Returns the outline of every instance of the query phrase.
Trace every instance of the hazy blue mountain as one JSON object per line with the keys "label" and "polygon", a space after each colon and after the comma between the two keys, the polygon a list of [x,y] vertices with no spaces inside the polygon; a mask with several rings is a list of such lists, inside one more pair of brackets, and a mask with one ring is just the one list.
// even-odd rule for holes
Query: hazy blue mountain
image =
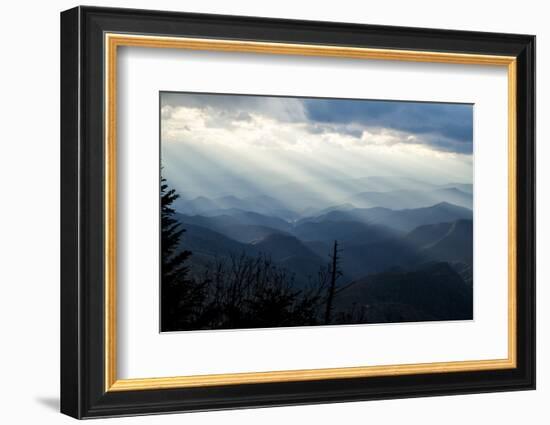
{"label": "hazy blue mountain", "polygon": [[393,209],[417,208],[430,206],[438,203],[445,202],[468,208],[472,208],[473,202],[471,193],[466,193],[454,187],[425,191],[419,191],[401,190],[386,192],[365,192],[359,193],[349,198],[349,202],[361,208],[382,207]]}
{"label": "hazy blue mountain", "polygon": [[303,288],[309,286],[312,280],[316,278],[321,267],[326,267],[327,260],[323,260],[303,243],[295,237],[280,233],[269,235],[262,240],[253,244],[254,247],[257,251],[267,255],[277,263],[291,273],[297,288]]}
{"label": "hazy blue mountain", "polygon": [[[472,277],[472,210],[449,202],[438,202],[429,206],[417,208],[393,209],[384,207],[356,208],[354,203],[331,203],[322,208],[317,205],[301,212],[312,216],[297,219],[298,212],[286,209],[287,203],[279,200],[281,195],[239,197],[227,195],[212,199],[201,197],[185,200],[183,210],[190,213],[177,213],[176,217],[187,230],[183,237],[182,248],[193,251],[192,262],[197,272],[201,272],[217,259],[244,254],[248,256],[267,255],[294,276],[297,287],[302,287],[318,274],[320,268],[327,265],[334,240],[338,241],[341,249],[340,264],[344,276],[339,281],[345,283],[390,270],[410,270],[427,261],[447,261],[461,279],[471,285]],[[339,186],[345,192],[344,187],[355,190],[356,185],[378,189],[406,186],[410,189],[385,192],[361,192],[359,196],[369,197],[373,202],[382,203],[399,202],[408,197],[425,202],[432,198],[452,198],[464,203],[473,196],[454,187],[435,186],[403,178],[371,177],[364,179],[341,181],[337,180],[327,181],[328,187]],[[410,305],[409,317],[413,315]]]}
{"label": "hazy blue mountain", "polygon": [[[321,239],[314,241],[305,241],[308,247],[323,258],[327,258],[330,252],[332,240],[338,240],[342,249],[341,266],[346,275],[352,278],[357,278],[372,273],[378,273],[393,267],[402,267],[409,268],[427,261],[445,261],[458,264],[457,270],[461,269],[463,264],[472,264],[473,241],[472,226],[472,220],[459,220],[454,222],[420,226],[404,236],[396,232],[379,232],[375,231],[369,235],[363,233],[364,237],[344,239]],[[324,222],[320,223],[303,223],[301,227],[312,226],[331,225],[335,222]],[[373,226],[374,230],[381,227]],[[464,277],[468,276],[466,271]]]}
{"label": "hazy blue mountain", "polygon": [[282,231],[286,231],[290,230],[292,226],[285,220],[278,217],[274,217],[254,212],[246,211],[235,209],[229,210],[221,210],[216,213],[211,215],[207,214],[208,217],[217,217],[221,215],[230,217],[240,224],[247,225],[255,225],[271,227]]}
{"label": "hazy blue mountain", "polygon": [[416,246],[420,253],[428,259],[439,261],[447,261],[456,272],[461,276],[465,283],[471,286],[473,279],[473,228],[471,220],[459,220],[452,223],[442,223],[431,225],[420,226],[405,236],[405,240],[413,246]]}
{"label": "hazy blue mountain", "polygon": [[247,197],[242,200],[246,205],[251,205],[255,207],[260,209],[269,211],[278,210],[283,210],[287,208],[287,205],[281,201],[271,196],[265,195],[259,195]]}
{"label": "hazy blue mountain", "polygon": [[211,229],[216,231],[241,242],[249,242],[260,239],[272,233],[278,233],[290,230],[290,224],[282,219],[275,217],[269,217],[261,214],[238,210],[223,210],[223,214],[213,216],[193,215],[187,215],[176,213],[176,217],[180,222],[193,224]]}
{"label": "hazy blue mountain", "polygon": [[252,246],[259,252],[267,255],[277,263],[293,274],[294,282],[297,288],[302,288],[308,286],[313,278],[315,279],[321,267],[326,266],[327,260],[323,260],[303,243],[295,237],[285,234],[280,233],[266,236],[263,240],[253,243]]}
{"label": "hazy blue mountain", "polygon": [[471,209],[473,208],[473,199],[472,192],[466,192],[455,187],[450,187],[448,188],[438,189],[434,191],[427,192],[437,198],[439,198],[441,202],[445,202]]}
{"label": "hazy blue mountain", "polygon": [[209,198],[202,196],[200,196],[193,199],[184,199],[182,200],[178,199],[176,205],[177,211],[182,213],[191,215],[200,214],[205,211],[215,210],[221,208],[220,204]]}
{"label": "hazy blue mountain", "polygon": [[273,260],[278,261],[297,256],[306,257],[311,256],[316,257],[318,256],[300,241],[300,240],[293,236],[279,233],[277,234],[271,234],[263,239],[252,244],[252,245],[257,251],[269,254]]}
{"label": "hazy blue mountain", "polygon": [[415,190],[424,191],[437,189],[438,186],[407,177],[377,176],[356,178],[340,178],[322,179],[314,181],[298,181],[274,186],[266,192],[272,196],[282,201],[290,209],[301,214],[302,217],[307,215],[320,214],[324,208],[330,208],[336,204],[350,203],[349,198],[358,193],[366,191],[379,192],[385,192],[399,190]]}
{"label": "hazy blue mountain", "polygon": [[[271,234],[263,240],[253,244],[253,245],[259,252],[268,254],[274,261],[294,274],[295,283],[298,288],[302,288],[308,286],[318,278],[319,271],[326,268],[329,261],[330,246],[325,252],[317,253],[305,243],[292,236],[284,234]],[[349,282],[351,278],[347,275],[346,270],[342,270],[343,274],[339,279],[344,282]]]}
{"label": "hazy blue mountain", "polygon": [[448,222],[422,225],[405,235],[404,240],[420,249],[428,248],[439,241],[447,235],[453,224],[453,223]]}
{"label": "hazy blue mountain", "polygon": [[[384,192],[398,190],[430,190],[435,189],[439,186],[412,178],[397,176],[367,176],[369,177],[319,179],[312,181],[298,181],[274,186],[270,188],[269,193],[277,197],[287,195],[294,193],[305,194],[307,199],[322,199],[327,200],[326,193],[330,193],[333,198],[350,196],[358,192],[367,191]],[[311,189],[313,187],[318,187],[323,188],[316,192]]]}
{"label": "hazy blue mountain", "polygon": [[326,260],[328,259],[333,248],[333,241],[302,241],[307,247],[321,258]]}
{"label": "hazy blue mountain", "polygon": [[193,198],[188,195],[176,201],[176,211],[188,215],[221,215],[225,211],[232,209],[253,212],[268,216],[280,218],[291,222],[310,216],[322,215],[334,210],[344,211],[354,208],[367,208],[380,207],[392,209],[409,209],[425,207],[445,202],[471,209],[473,204],[472,185],[468,183],[454,183],[435,185],[404,177],[371,176],[371,177],[339,179],[328,179],[314,183],[302,181],[273,186],[271,190],[256,194],[250,193],[243,196],[228,194],[216,197],[200,196]]}
{"label": "hazy blue mountain", "polygon": [[357,221],[366,224],[372,224],[378,218],[388,214],[391,214],[393,210],[386,208],[355,208],[343,210],[331,210],[324,214],[304,218],[297,221],[295,225],[297,226],[301,224],[310,222],[319,223],[329,221]]}
{"label": "hazy blue mountain", "polygon": [[185,193],[175,204],[176,210],[185,214],[197,214],[204,215],[212,211],[236,208],[241,210],[257,212],[265,215],[276,216],[291,221],[310,215],[318,215],[328,212],[323,210],[340,206],[340,210],[347,209],[341,204],[350,204],[357,207],[364,208],[379,206],[395,209],[424,207],[441,202],[447,202],[470,208],[472,204],[472,184],[457,182],[442,184],[434,184],[407,177],[391,176],[371,176],[358,178],[340,177],[325,179],[295,181],[264,187],[247,185],[234,187],[232,192],[221,192],[217,191],[203,192],[198,196],[191,192]]}
{"label": "hazy blue mountain", "polygon": [[217,205],[224,208],[225,209],[229,209],[233,208],[238,209],[242,207],[246,202],[243,200],[232,195],[227,195],[213,200],[216,204]]}
{"label": "hazy blue mountain", "polygon": [[396,269],[367,276],[357,280],[340,290],[335,298],[335,311],[340,313],[341,322],[383,323],[432,320],[465,320],[473,318],[473,295],[471,286],[467,285],[456,271],[448,263],[428,263],[413,270],[407,271]]}
{"label": "hazy blue mountain", "polygon": [[466,193],[473,194],[473,184],[461,183],[450,183],[443,185],[439,186],[440,189],[444,189],[455,188],[461,191]]}
{"label": "hazy blue mountain", "polygon": [[[370,275],[392,270],[410,270],[427,261],[447,261],[466,284],[472,285],[472,221],[463,219],[419,226],[405,234],[382,225],[348,221],[329,221],[305,222],[297,224],[292,235],[281,230],[266,226],[241,223],[270,219],[254,213],[241,213],[234,217],[228,215],[211,217],[176,215],[186,230],[182,240],[182,248],[193,251],[192,262],[196,273],[203,271],[217,259],[240,255],[255,256],[263,254],[268,256],[294,276],[296,287],[303,287],[316,277],[320,269],[326,267],[334,240],[338,240],[341,248],[340,265],[344,275],[340,281],[345,283]],[[398,223],[405,219],[409,224],[415,221],[438,220],[445,216],[461,214],[471,215],[471,211],[449,205],[439,205],[421,211],[420,215],[417,210],[407,210],[408,218],[399,217]],[[374,209],[377,214],[384,212],[382,216],[388,219],[388,213],[401,213],[405,212],[380,209]],[[364,215],[366,211],[371,213],[367,216],[372,218],[372,210],[353,210],[354,215]],[[333,217],[344,212],[333,211],[327,214]]]}
{"label": "hazy blue mountain", "polygon": [[425,262],[429,257],[414,246],[410,244],[402,238],[398,237],[371,243],[354,244],[342,243],[341,267],[349,277],[356,278],[373,273],[378,273],[394,267],[403,267],[408,268],[413,266],[418,263]]}
{"label": "hazy blue mountain", "polygon": [[241,207],[241,209],[281,218],[287,220],[294,220],[299,217],[299,213],[297,212],[288,204],[271,196],[263,195],[258,195],[245,198]]}
{"label": "hazy blue mountain", "polygon": [[315,208],[311,207],[301,211],[302,220],[309,217],[314,217],[326,214],[332,211],[346,211],[358,208],[354,205],[349,203],[343,203],[345,204],[334,205],[324,208],[318,209],[320,208]]}
{"label": "hazy blue mountain", "polygon": [[357,243],[374,242],[382,240],[400,235],[400,232],[383,225],[372,224],[368,224],[356,221],[322,221],[320,222],[305,222],[297,224],[292,230],[293,234],[300,239],[306,241],[333,241]]}
{"label": "hazy blue mountain", "polygon": [[285,234],[281,230],[275,229],[270,227],[258,225],[235,225],[226,227],[220,230],[224,235],[229,237],[240,242],[249,244],[258,242],[273,234]]}
{"label": "hazy blue mountain", "polygon": [[294,220],[300,215],[296,212],[289,209],[282,202],[271,197],[262,195],[243,199],[238,198],[234,196],[226,196],[214,199],[210,199],[205,197],[200,197],[184,201],[177,204],[177,212],[187,215],[220,215],[230,211],[236,211],[256,213],[271,217],[275,217],[287,220]]}
{"label": "hazy blue mountain", "polygon": [[397,228],[401,227],[402,229],[418,227],[420,225],[454,221],[461,219],[472,219],[472,210],[454,205],[446,202],[444,202],[430,207],[406,210],[396,211],[386,220],[382,220],[386,225]]}
{"label": "hazy blue mountain", "polygon": [[445,222],[451,222],[461,219],[472,219],[472,210],[444,202],[429,207],[413,209],[393,210],[386,208],[359,208],[346,211],[332,211],[321,216],[301,220],[297,223],[314,222],[339,221],[358,221],[362,223],[373,225],[383,225],[401,231],[410,231],[419,226],[429,224],[433,224]]}
{"label": "hazy blue mountain", "polygon": [[193,251],[193,255],[203,255],[212,257],[244,253],[252,255],[258,253],[253,245],[241,243],[233,239],[227,237],[220,233],[205,227],[200,226],[188,223],[182,223],[182,227],[186,230],[181,239],[181,248]]}
{"label": "hazy blue mountain", "polygon": [[469,264],[473,263],[473,231],[472,220],[459,220],[451,224],[448,231],[442,238],[428,246],[424,247],[423,252],[432,259],[443,261],[458,261]]}
{"label": "hazy blue mountain", "polygon": [[419,226],[403,238],[413,246],[420,250],[429,258],[434,260],[472,264],[473,258],[473,224],[472,220],[461,219],[451,223],[442,223],[430,225]]}
{"label": "hazy blue mountain", "polygon": [[363,188],[363,190],[382,192],[384,191],[403,190],[429,190],[435,187],[433,184],[414,178],[401,176],[371,176],[355,179],[354,181]]}
{"label": "hazy blue mountain", "polygon": [[192,224],[209,228],[212,230],[216,230],[225,226],[242,224],[240,221],[226,214],[213,217],[208,217],[201,215],[187,215],[179,213],[175,213],[175,218],[182,223]]}
{"label": "hazy blue mountain", "polygon": [[[278,211],[279,216],[294,219],[288,212],[298,213],[303,216],[340,203],[345,203],[348,198],[355,194],[366,191],[379,192],[384,192],[400,190],[426,191],[438,189],[438,186],[415,179],[406,177],[384,176],[369,176],[371,177],[351,178],[347,177],[324,179],[294,181],[259,189],[260,195],[249,188],[242,188],[230,194],[219,195],[213,194],[206,194],[212,199],[220,204],[219,208],[235,208],[251,210],[267,214],[266,208],[270,208],[274,211]],[[269,199],[261,199],[265,194],[269,194]]]}
{"label": "hazy blue mountain", "polygon": [[[211,269],[211,265],[217,260],[228,261],[230,257],[237,257],[244,254],[253,257],[260,255],[264,255],[269,257],[278,264],[286,268],[289,273],[294,276],[294,281],[297,287],[303,287],[307,285],[312,277],[316,276],[320,268],[327,264],[320,257],[295,237],[273,229],[268,230],[264,237],[251,243],[242,243],[221,233],[199,225],[189,223],[186,216],[181,215],[177,216],[182,226],[186,231],[183,235],[180,248],[192,251],[190,262],[193,267],[194,273],[201,274],[207,269]],[[202,220],[209,218],[196,216],[191,218]],[[255,226],[242,226],[249,230]]]}

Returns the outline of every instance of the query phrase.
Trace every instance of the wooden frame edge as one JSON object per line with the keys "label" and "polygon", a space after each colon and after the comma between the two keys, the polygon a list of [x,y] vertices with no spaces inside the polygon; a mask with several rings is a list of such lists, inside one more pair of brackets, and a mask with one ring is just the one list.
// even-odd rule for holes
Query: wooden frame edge
{"label": "wooden frame edge", "polygon": [[440,373],[474,371],[505,369],[513,369],[516,365],[512,359],[505,359],[501,360],[444,362],[436,363],[407,364],[388,366],[374,366],[295,370],[264,372],[182,376],[158,378],[147,378],[123,379],[115,380],[109,388],[109,392],[159,389],[165,389],[230,385],[301,381],[310,381],[328,379],[340,379],[408,375],[423,373]]}
{"label": "wooden frame edge", "polygon": [[[507,56],[387,49],[378,49],[321,45],[226,40],[214,39],[154,36],[104,33],[105,59],[105,193],[105,367],[104,374],[105,392],[111,392],[264,383],[404,375],[423,373],[439,373],[510,369],[517,368],[517,171],[517,130],[516,126],[517,106],[517,59],[513,56]],[[244,373],[184,376],[152,378],[117,379],[116,331],[116,122],[117,50],[119,46],[145,47],[292,55],[335,57],[361,59],[481,65],[507,66],[508,75],[508,248],[508,358],[504,359],[391,365]]]}

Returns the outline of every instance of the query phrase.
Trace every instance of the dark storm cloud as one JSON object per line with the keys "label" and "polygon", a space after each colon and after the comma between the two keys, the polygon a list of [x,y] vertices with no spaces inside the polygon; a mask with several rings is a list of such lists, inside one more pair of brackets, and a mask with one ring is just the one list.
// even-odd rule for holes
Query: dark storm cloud
{"label": "dark storm cloud", "polygon": [[183,107],[198,108],[208,112],[207,126],[214,128],[221,128],[230,126],[232,122],[251,121],[252,114],[267,117],[281,123],[303,123],[310,134],[338,133],[350,136],[360,142],[364,129],[371,133],[383,130],[393,130],[403,133],[402,143],[411,143],[424,145],[436,151],[471,154],[473,143],[473,106],[468,104],[431,103],[396,101],[308,98],[286,97],[164,92],[161,96],[161,105],[171,108]]}
{"label": "dark storm cloud", "polygon": [[333,99],[303,99],[308,119],[314,123],[341,124],[353,124],[391,129],[411,133],[436,150],[461,153],[471,153],[473,136],[473,106],[466,104],[455,104],[385,101],[347,100]]}

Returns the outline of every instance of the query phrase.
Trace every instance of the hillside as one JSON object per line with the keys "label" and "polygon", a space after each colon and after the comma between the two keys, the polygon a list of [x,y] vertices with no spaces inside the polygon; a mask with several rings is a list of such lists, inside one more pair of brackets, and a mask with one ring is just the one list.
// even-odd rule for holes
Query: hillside
{"label": "hillside", "polygon": [[[411,271],[394,270],[371,275],[355,281],[340,291],[335,298],[335,311],[339,313],[341,320],[353,321],[364,323],[383,323],[434,320],[473,320],[473,295],[472,288],[465,283],[456,271],[446,263],[429,263]],[[345,315],[352,316],[345,319]]]}
{"label": "hillside", "polygon": [[386,192],[363,192],[355,195],[349,198],[348,202],[361,208],[380,207],[395,209],[418,208],[430,206],[442,202],[450,203],[467,208],[472,208],[472,195],[454,187],[447,187],[438,189],[426,191],[421,191],[401,190]]}
{"label": "hillside", "polygon": [[382,225],[392,228],[397,231],[402,231],[409,232],[419,226],[447,222],[452,222],[461,219],[472,219],[472,210],[458,206],[446,202],[442,202],[428,207],[410,209],[394,210],[380,207],[370,208],[359,208],[343,211],[335,210],[319,216],[301,220],[297,223],[314,222],[339,221],[357,221],[365,224],[374,225]]}

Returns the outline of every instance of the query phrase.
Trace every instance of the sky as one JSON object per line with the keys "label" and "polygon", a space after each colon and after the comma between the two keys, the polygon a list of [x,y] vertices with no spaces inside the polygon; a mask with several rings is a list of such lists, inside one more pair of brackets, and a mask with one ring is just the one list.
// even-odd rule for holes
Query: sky
{"label": "sky", "polygon": [[471,183],[473,178],[473,106],[469,104],[456,104],[369,100],[282,97],[162,92],[160,101],[161,113],[161,158],[163,174],[180,193],[190,197],[199,194],[212,197],[227,194],[240,195],[267,192],[272,185],[297,182],[315,185],[330,179],[358,178],[372,176],[403,176],[435,184],[442,184],[454,182]]}

